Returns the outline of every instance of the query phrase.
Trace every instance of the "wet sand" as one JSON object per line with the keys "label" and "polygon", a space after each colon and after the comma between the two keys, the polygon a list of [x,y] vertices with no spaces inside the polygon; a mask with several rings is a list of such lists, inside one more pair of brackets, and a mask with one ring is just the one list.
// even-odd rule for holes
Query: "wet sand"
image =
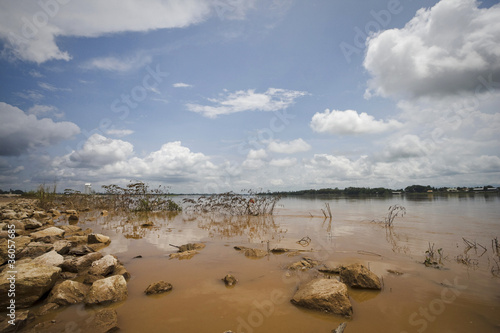
{"label": "wet sand", "polygon": [[[224,219],[180,214],[175,216],[155,215],[101,216],[96,212],[83,213],[78,225],[111,236],[112,244],[101,252],[116,254],[133,276],[128,283],[129,295],[126,301],[110,306],[118,311],[119,325],[123,332],[222,332],[229,330],[236,332],[329,332],[344,321],[348,321],[347,332],[500,332],[500,279],[490,274],[494,256],[491,248],[483,255],[474,250],[467,253],[478,264],[468,266],[458,263],[455,258],[466,250],[461,237],[471,238],[489,247],[493,237],[500,234],[499,223],[498,198],[493,202],[471,198],[465,200],[405,202],[408,214],[389,231],[373,219],[382,218],[392,201],[363,200],[331,202],[334,217],[331,222],[322,217],[319,209],[324,201],[298,201],[287,199],[272,218],[257,217]],[[300,283],[324,275],[314,269],[304,272],[292,272],[285,269],[288,265],[301,259],[302,254],[332,265],[360,262],[383,279],[383,291],[349,290],[355,315],[350,319],[298,308],[290,303],[290,299]],[[94,308],[72,306],[53,313],[36,321],[56,320],[48,332],[85,330],[85,321],[91,321]],[[250,259],[232,248],[235,244],[267,250],[269,240],[269,248],[282,247],[311,251],[294,256],[272,254],[261,259]],[[181,245],[190,242],[205,242],[206,248],[189,260],[169,259],[168,255],[177,250],[167,244]],[[429,241],[444,250],[443,269],[428,268],[422,264]],[[149,283],[165,280],[173,285],[173,291],[161,295],[147,296],[143,293]],[[230,272],[240,281],[233,287],[228,289],[220,279]],[[312,242],[304,248],[296,242],[306,235]],[[143,228],[139,226],[146,221],[153,221],[154,227]],[[400,271],[402,275],[391,274],[388,270]]]}

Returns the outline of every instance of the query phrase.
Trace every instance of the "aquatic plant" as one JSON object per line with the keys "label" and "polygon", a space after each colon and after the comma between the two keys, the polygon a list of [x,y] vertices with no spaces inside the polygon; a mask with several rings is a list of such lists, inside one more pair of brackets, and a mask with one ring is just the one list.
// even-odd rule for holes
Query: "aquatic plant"
{"label": "aquatic plant", "polygon": [[398,204],[389,207],[387,217],[386,217],[384,222],[386,227],[391,227],[396,217],[400,216],[403,217],[406,213],[406,209],[405,207]]}
{"label": "aquatic plant", "polygon": [[169,194],[167,188],[160,185],[156,188],[152,188],[146,183],[139,181],[131,182],[123,188],[114,184],[102,186],[106,192],[109,207],[115,209],[122,209],[126,211],[146,212],[159,211],[181,211],[181,207],[171,199],[166,198]]}
{"label": "aquatic plant", "polygon": [[255,216],[264,215],[273,215],[276,204],[280,199],[280,195],[258,194],[251,190],[248,190],[246,194],[237,194],[233,192],[228,192],[220,194],[215,194],[207,196],[200,196],[197,200],[193,199],[187,198],[182,201],[187,205],[184,211],[195,213],[218,213],[223,215],[236,216],[240,216],[251,215]]}

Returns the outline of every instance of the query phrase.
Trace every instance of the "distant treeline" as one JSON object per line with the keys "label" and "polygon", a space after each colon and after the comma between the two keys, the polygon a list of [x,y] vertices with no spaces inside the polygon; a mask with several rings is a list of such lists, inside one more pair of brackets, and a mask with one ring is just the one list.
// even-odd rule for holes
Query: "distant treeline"
{"label": "distant treeline", "polygon": [[334,188],[313,189],[305,190],[272,192],[269,194],[277,195],[300,196],[322,196],[326,195],[331,196],[389,196],[395,194],[406,193],[410,194],[417,193],[432,193],[481,192],[498,192],[500,189],[490,185],[478,187],[442,187],[438,188],[429,186],[419,185],[412,185],[402,189],[397,189],[397,190],[380,187],[375,188],[361,187],[348,187],[344,189]]}
{"label": "distant treeline", "polygon": [[24,191],[20,190],[14,190],[10,189],[9,191],[4,191],[0,189],[0,194],[20,194],[20,195],[24,194]]}

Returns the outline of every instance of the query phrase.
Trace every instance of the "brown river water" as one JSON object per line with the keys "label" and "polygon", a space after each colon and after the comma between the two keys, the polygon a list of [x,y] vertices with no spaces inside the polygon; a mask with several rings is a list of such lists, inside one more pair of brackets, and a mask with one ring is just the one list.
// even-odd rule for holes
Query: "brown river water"
{"label": "brown river water", "polygon": [[[500,235],[500,195],[469,194],[465,195],[376,198],[361,199],[287,198],[281,200],[274,216],[231,218],[182,214],[118,215],[101,216],[98,211],[82,214],[78,225],[110,236],[113,242],[101,252],[115,254],[133,276],[128,282],[128,300],[110,306],[118,311],[120,331],[127,332],[245,332],[330,332],[342,322],[347,321],[346,332],[500,332],[500,278],[494,276],[499,258],[492,249],[492,239]],[[289,302],[299,284],[323,275],[314,269],[304,272],[291,272],[286,269],[288,265],[301,259],[302,254],[332,265],[358,262],[368,267],[383,279],[383,291],[349,290],[354,313],[351,319],[300,308]],[[56,320],[50,332],[83,332],[95,309],[82,306],[71,306],[55,312],[34,322]],[[237,245],[263,249],[279,247],[311,251],[295,256],[271,254],[261,259],[250,259],[232,248]],[[189,260],[169,259],[168,255],[177,251],[170,244],[178,245],[204,241],[206,248]],[[442,248],[442,270],[422,265],[430,242],[436,250]],[[406,215],[395,219],[393,228],[386,229],[381,222],[392,204],[406,206]],[[144,291],[149,284],[163,279],[173,285],[173,291],[157,296],[145,296]],[[235,287],[227,288],[221,280],[229,272],[239,280]],[[327,201],[334,217],[326,220],[321,211]],[[463,237],[485,246],[467,250]],[[303,246],[296,242],[306,236],[312,239],[308,246]],[[151,220],[155,226],[145,228],[140,225]],[[457,261],[458,256],[468,259],[467,263]],[[392,274],[388,270],[400,271],[402,275]]]}

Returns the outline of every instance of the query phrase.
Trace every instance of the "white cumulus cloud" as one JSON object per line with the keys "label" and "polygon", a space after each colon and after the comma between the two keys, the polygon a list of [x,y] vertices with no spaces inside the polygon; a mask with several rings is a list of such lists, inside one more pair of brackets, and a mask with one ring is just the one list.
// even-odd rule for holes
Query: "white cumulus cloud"
{"label": "white cumulus cloud", "polygon": [[26,153],[30,150],[39,147],[44,147],[56,144],[64,140],[68,140],[80,133],[80,128],[75,124],[71,122],[55,122],[51,119],[47,118],[38,119],[34,114],[28,115],[20,109],[0,101],[0,155],[20,155]]}
{"label": "white cumulus cloud", "polygon": [[479,2],[475,0],[442,0],[430,9],[423,8],[418,11],[413,19],[400,29],[392,29],[381,32],[369,38],[367,42],[367,51],[363,66],[373,75],[368,85],[367,95],[418,97],[423,96],[437,96],[464,93],[477,93],[500,89],[500,84],[492,81],[500,76],[500,5],[497,4],[489,8],[478,8]]}
{"label": "white cumulus cloud", "polygon": [[307,151],[311,149],[311,146],[301,138],[287,142],[273,141],[269,143],[268,148],[269,151],[278,153],[291,154]]}
{"label": "white cumulus cloud", "polygon": [[327,133],[340,135],[363,134],[371,134],[384,132],[399,128],[403,125],[395,120],[391,120],[385,121],[381,120],[377,120],[372,116],[364,112],[358,114],[358,112],[353,110],[347,110],[343,111],[326,109],[323,113],[318,112],[313,115],[310,125],[313,131],[320,133]]}
{"label": "white cumulus cloud", "polygon": [[215,118],[220,115],[229,114],[246,111],[276,111],[284,109],[294,104],[296,99],[307,94],[307,92],[273,88],[269,88],[265,93],[256,93],[254,89],[244,90],[237,91],[233,93],[224,92],[220,98],[208,99],[214,105],[203,105],[190,103],[186,105],[188,110],[199,113],[210,118]]}

